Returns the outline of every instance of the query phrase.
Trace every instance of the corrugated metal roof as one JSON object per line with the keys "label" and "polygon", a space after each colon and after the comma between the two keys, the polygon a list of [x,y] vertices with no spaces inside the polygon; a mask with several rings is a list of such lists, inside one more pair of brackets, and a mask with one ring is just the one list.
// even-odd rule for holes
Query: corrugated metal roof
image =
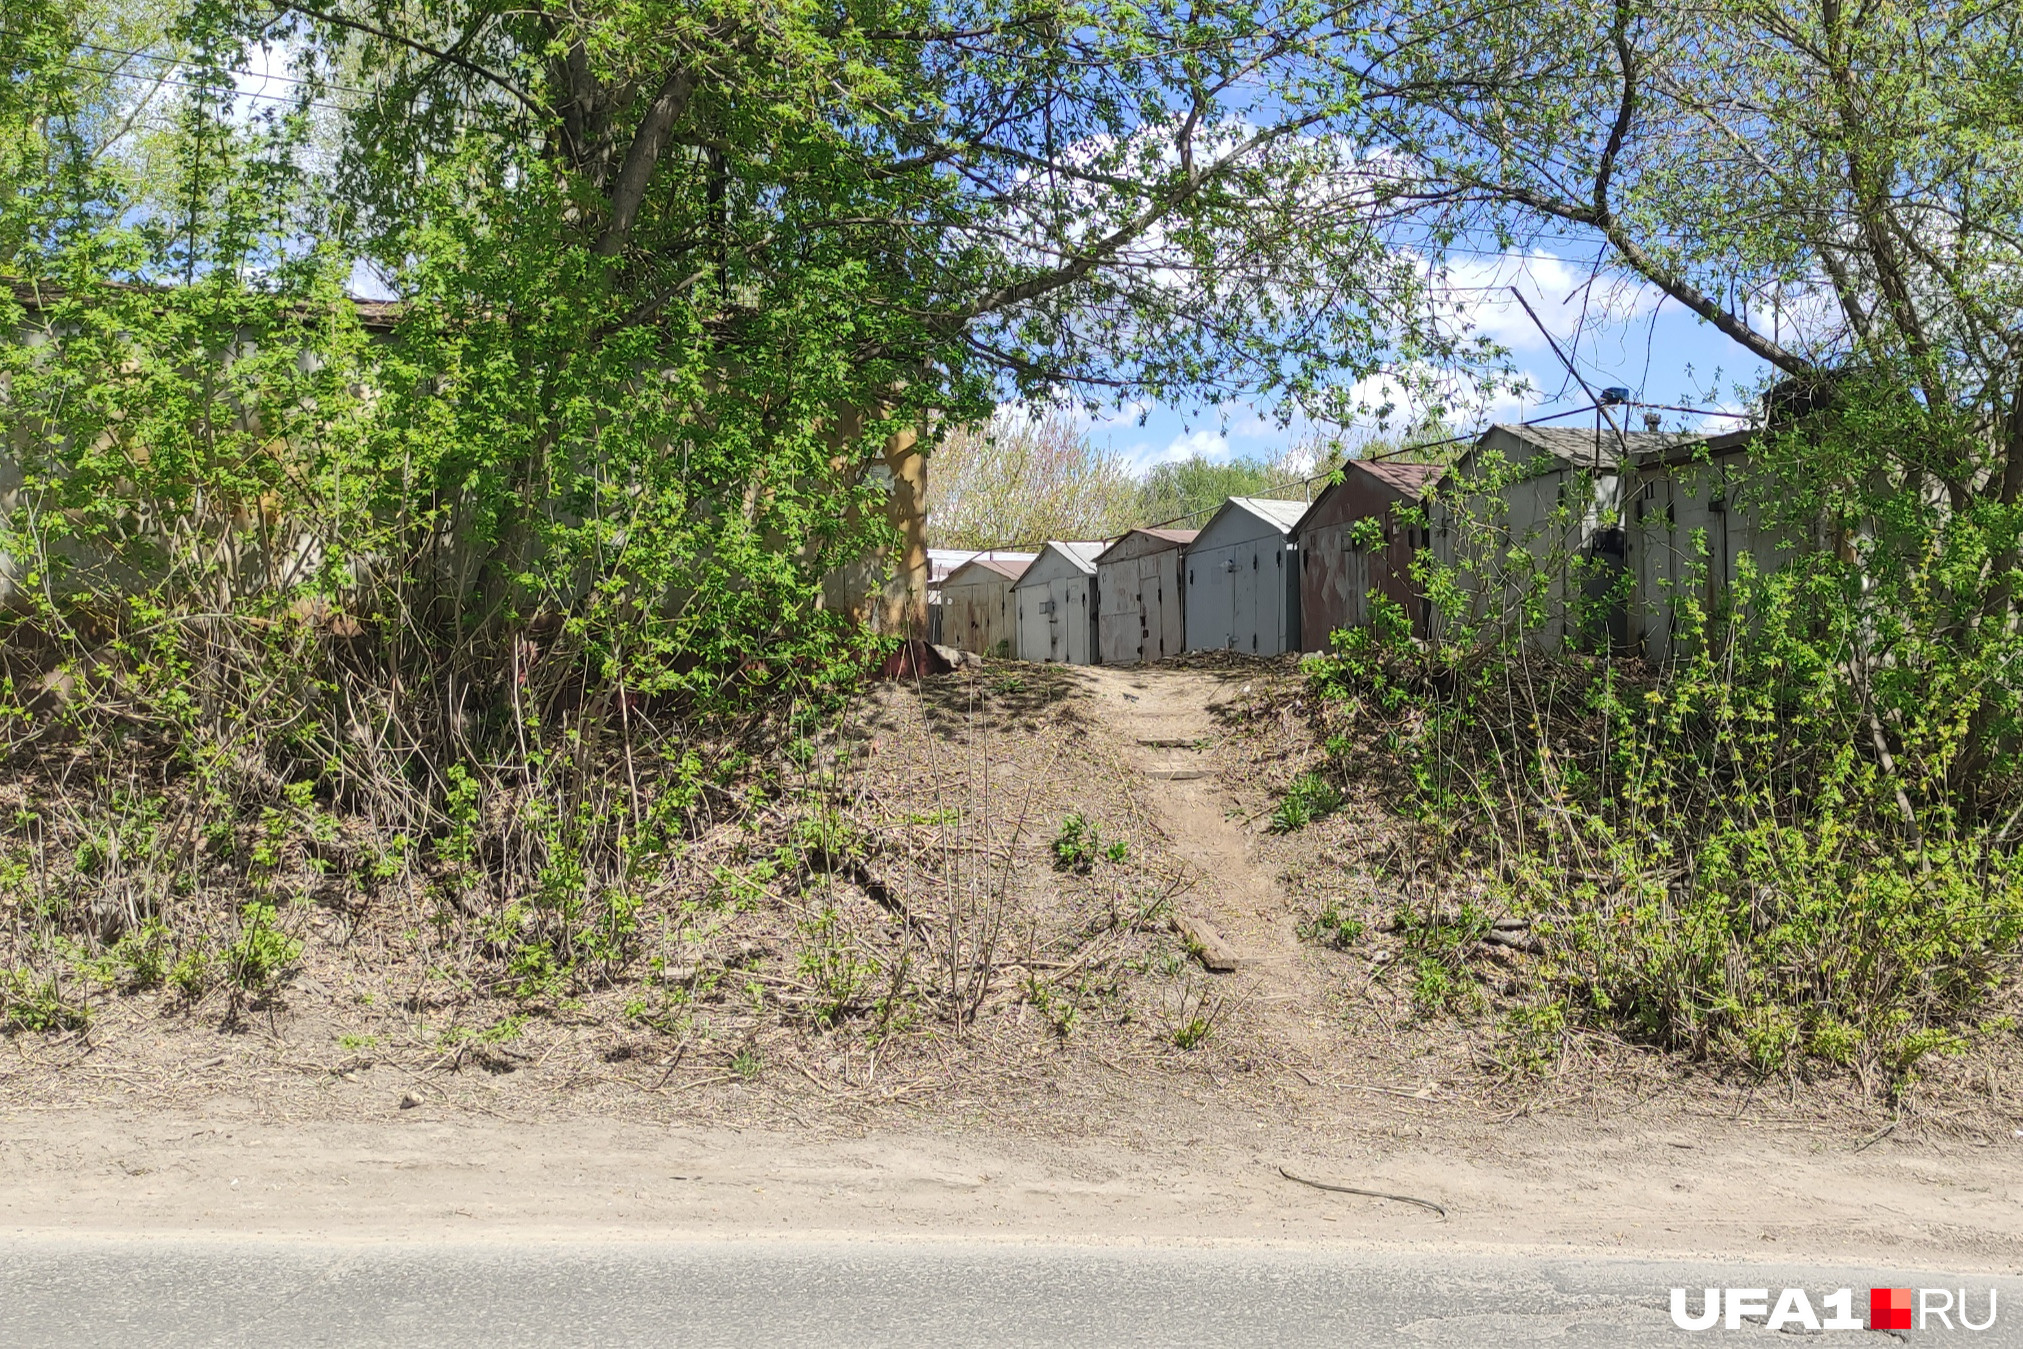
{"label": "corrugated metal roof", "polygon": [[1093,575],[1095,571],[1095,559],[1108,545],[1103,541],[1071,541],[1049,540],[1045,550],[1056,552],[1085,574]]}
{"label": "corrugated metal roof", "polygon": [[1133,558],[1150,555],[1162,551],[1167,547],[1180,547],[1192,542],[1200,531],[1150,527],[1134,527],[1110,543],[1096,559],[1099,565],[1132,544],[1134,538],[1156,540],[1158,545],[1143,547],[1141,551],[1125,554]]}
{"label": "corrugated metal roof", "polygon": [[1308,502],[1251,497],[1231,497],[1226,504],[1246,510],[1272,524],[1282,532],[1290,532],[1308,508]]}
{"label": "corrugated metal roof", "polygon": [[1734,431],[1680,439],[1676,445],[1659,450],[1643,451],[1636,454],[1634,462],[1643,467],[1676,464],[1692,460],[1703,446],[1711,458],[1749,453],[1759,433],[1756,429],[1745,428]]}
{"label": "corrugated metal roof", "polygon": [[1633,458],[1703,441],[1706,437],[1698,433],[1624,432],[1620,437],[1604,425],[1598,440],[1594,428],[1528,426],[1512,424],[1495,424],[1489,431],[1500,431],[1580,467],[1599,465],[1606,468],[1620,467],[1621,449],[1626,446]]}
{"label": "corrugated metal roof", "polygon": [[1444,465],[1408,463],[1391,460],[1378,460],[1368,461],[1352,460],[1344,467],[1358,469],[1368,473],[1404,495],[1418,498],[1445,470]]}
{"label": "corrugated metal roof", "polygon": [[952,581],[963,572],[973,567],[989,571],[1004,579],[1016,581],[1030,565],[1036,555],[999,552],[991,556],[978,556],[954,569],[943,584]]}
{"label": "corrugated metal roof", "polygon": [[940,584],[967,562],[979,559],[991,559],[1024,563],[1030,562],[1036,555],[1029,552],[998,549],[988,550],[945,549],[929,548],[927,552],[929,565],[929,586]]}
{"label": "corrugated metal roof", "polygon": [[1344,463],[1342,479],[1325,487],[1302,514],[1295,528],[1296,533],[1305,531],[1312,522],[1318,520],[1337,492],[1350,485],[1349,472],[1354,471],[1366,474],[1385,486],[1411,500],[1419,500],[1429,491],[1438,477],[1446,471],[1445,466],[1378,460],[1373,461],[1351,460]]}

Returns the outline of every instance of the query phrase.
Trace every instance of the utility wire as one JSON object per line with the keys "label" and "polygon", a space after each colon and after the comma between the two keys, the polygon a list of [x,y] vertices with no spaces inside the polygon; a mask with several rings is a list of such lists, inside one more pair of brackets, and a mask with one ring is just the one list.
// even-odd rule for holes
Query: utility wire
{"label": "utility wire", "polygon": [[[1483,432],[1475,432],[1428,441],[1416,442],[1382,453],[1348,460],[1343,464],[1384,462],[1403,455],[1477,440]],[[1333,477],[1338,468],[1267,486],[1249,495],[1268,498],[1272,492],[1314,483]],[[1531,418],[1515,424],[1522,426],[1536,426],[1597,411],[1601,404],[1595,403]],[[1631,401],[1618,406],[1654,410],[1661,410],[1711,416],[1734,415],[1720,410],[1653,404]],[[1159,529],[1213,514],[1225,504],[1220,502],[1209,507],[1148,525],[1134,526],[1133,529]],[[1020,544],[1001,544],[985,549],[973,550],[979,556],[993,552],[1028,551],[1030,547]],[[1041,541],[1039,547],[1043,549],[1047,541]]]}
{"label": "utility wire", "polygon": [[[372,91],[281,73],[259,72],[238,68],[226,68],[223,73],[264,81],[273,81],[302,85],[314,85],[330,91],[372,97]],[[198,67],[202,64],[186,57],[171,56],[140,50],[126,49],[79,41],[68,44],[74,48],[114,56],[145,60],[173,66]],[[0,37],[25,37],[29,35],[12,30],[0,29]]]}
{"label": "utility wire", "polygon": [[[1381,462],[1406,454],[1476,440],[1482,433],[1476,432],[1429,441],[1415,442],[1380,454],[1344,461],[1348,463],[1366,463]],[[1331,469],[1305,477],[1267,486],[1250,495],[1267,498],[1270,493],[1294,486],[1302,486],[1333,477],[1337,469]],[[1577,408],[1541,416],[1518,424],[1527,426],[1537,425],[1588,412],[1592,408]],[[1160,528],[1213,513],[1221,508],[1221,502],[1216,505],[1149,526],[1144,528]]]}
{"label": "utility wire", "polygon": [[[223,94],[223,90],[214,85],[174,79],[164,75],[152,75],[139,72],[118,70],[67,62],[60,64],[63,69],[115,78],[139,80],[170,87]],[[357,110],[343,105],[313,99],[305,100],[297,96],[264,94],[244,91],[236,88],[231,89],[231,97],[275,102],[298,106],[307,106],[345,113]],[[229,72],[237,74],[244,74],[253,79],[263,78],[252,72]]]}

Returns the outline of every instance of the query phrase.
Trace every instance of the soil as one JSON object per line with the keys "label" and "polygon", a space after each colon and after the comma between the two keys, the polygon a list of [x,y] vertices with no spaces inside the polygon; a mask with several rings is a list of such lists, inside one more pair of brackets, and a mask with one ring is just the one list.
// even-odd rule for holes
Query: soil
{"label": "soil", "polygon": [[[1496,1059],[1492,1017],[1418,1015],[1373,926],[1399,900],[1394,787],[1373,777],[1333,817],[1293,834],[1268,832],[1269,814],[1290,778],[1318,756],[1290,663],[1201,658],[1133,670],[1000,664],[876,690],[826,752],[852,826],[874,841],[858,861],[775,883],[671,938],[716,976],[689,976],[690,1001],[640,1011],[631,992],[593,990],[516,1014],[395,995],[372,944],[312,926],[294,982],[258,1009],[185,1008],[163,992],[112,998],[86,1032],[17,1035],[0,1045],[0,1225],[26,1228],[463,1234],[507,1226],[573,1233],[935,1230],[1020,1237],[1368,1240],[1925,1262],[1965,1270],[2023,1269],[2022,1065],[1999,1049],[1938,1065],[1913,1094],[1892,1101],[1849,1078],[1757,1082],[1583,1035],[1546,1074],[1511,1072]],[[1321,904],[1368,917],[1373,935],[1345,951],[1301,939]],[[1053,844],[1076,812],[1099,833],[1088,870],[1058,865]],[[875,975],[828,1016],[822,995],[850,959]],[[1428,1201],[1447,1209],[1321,1192],[1279,1171]],[[450,1018],[504,1028],[482,1041],[444,1034]]]}

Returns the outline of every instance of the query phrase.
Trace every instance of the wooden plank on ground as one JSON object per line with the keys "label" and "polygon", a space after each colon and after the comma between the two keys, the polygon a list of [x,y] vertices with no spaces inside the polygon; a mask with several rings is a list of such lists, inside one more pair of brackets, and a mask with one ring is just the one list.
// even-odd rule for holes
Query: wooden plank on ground
{"label": "wooden plank on ground", "polygon": [[1190,950],[1209,972],[1234,972],[1239,966],[1239,958],[1235,947],[1212,921],[1200,915],[1176,910],[1171,917],[1172,928],[1183,938]]}

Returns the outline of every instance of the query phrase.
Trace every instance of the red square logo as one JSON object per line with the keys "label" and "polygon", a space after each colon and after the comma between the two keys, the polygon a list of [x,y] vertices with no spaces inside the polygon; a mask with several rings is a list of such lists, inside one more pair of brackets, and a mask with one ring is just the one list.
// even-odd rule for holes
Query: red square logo
{"label": "red square logo", "polygon": [[1874,1330],[1908,1330],[1912,1328],[1912,1291],[1908,1289],[1872,1289],[1870,1296],[1870,1314],[1869,1329]]}

